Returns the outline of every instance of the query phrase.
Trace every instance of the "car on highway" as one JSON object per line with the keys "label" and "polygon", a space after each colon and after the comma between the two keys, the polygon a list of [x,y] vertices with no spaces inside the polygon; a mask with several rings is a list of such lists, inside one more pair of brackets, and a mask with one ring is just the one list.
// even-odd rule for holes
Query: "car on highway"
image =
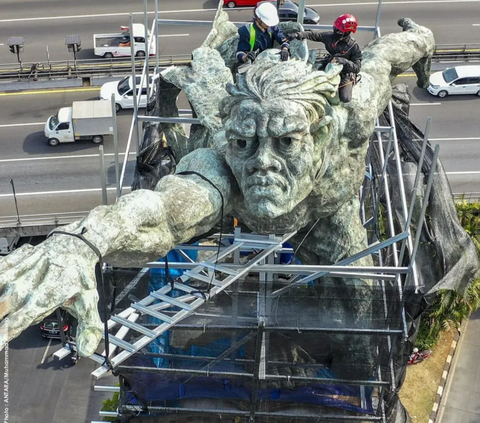
{"label": "car on highway", "polygon": [[[278,14],[280,22],[295,21],[297,20],[299,4],[288,0],[287,0],[278,6]],[[261,1],[255,0],[224,0],[224,5],[230,8],[238,6],[248,6],[255,7],[262,3],[267,2],[272,2],[277,6],[277,0],[265,0]],[[313,9],[309,7],[306,7],[304,13],[304,24],[318,24],[320,20],[319,14]]]}
{"label": "car on highway", "polygon": [[[133,86],[132,82],[133,80],[132,76],[127,76],[118,81],[113,81],[103,84],[100,90],[100,99],[105,100],[110,100],[113,93],[115,97],[115,108],[117,112],[123,109],[131,109],[134,107],[133,102]],[[135,76],[136,81],[137,93],[136,91],[137,97],[140,93],[139,107],[142,108],[146,107],[147,103],[147,85],[145,80],[142,88],[140,91],[141,76]],[[151,85],[158,78],[150,76],[149,85]]]}
{"label": "car on highway", "polygon": [[[60,327],[57,317],[52,317],[47,318],[41,322],[40,326],[41,336],[45,338],[59,339],[61,338],[60,333]],[[69,324],[64,321],[63,326],[63,333],[67,336],[69,328]],[[66,313],[62,313],[62,320],[64,320]]]}
{"label": "car on highway", "polygon": [[[227,8],[242,7],[256,7],[259,2],[259,0],[224,0],[224,6],[229,7]],[[276,0],[266,0],[272,2],[276,5]]]}
{"label": "car on highway", "polygon": [[449,95],[454,95],[467,94],[480,96],[480,65],[468,65],[464,66],[459,66],[448,68],[443,71],[433,73],[430,77],[429,81],[429,85],[427,89],[430,94],[443,98]]}
{"label": "car on highway", "polygon": [[[279,18],[280,22],[293,21],[297,21],[299,7],[298,3],[293,2],[289,1],[285,1],[283,5],[279,6],[278,13]],[[305,7],[304,16],[304,24],[310,24],[315,25],[319,23],[320,19],[319,15],[315,9],[309,7]]]}

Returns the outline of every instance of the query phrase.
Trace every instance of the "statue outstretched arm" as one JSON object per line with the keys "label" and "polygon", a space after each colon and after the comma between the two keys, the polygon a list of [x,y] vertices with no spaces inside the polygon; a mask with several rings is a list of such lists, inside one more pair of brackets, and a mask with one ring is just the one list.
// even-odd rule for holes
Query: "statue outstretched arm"
{"label": "statue outstretched arm", "polygon": [[384,110],[391,95],[391,84],[398,75],[413,67],[417,77],[417,85],[422,88],[427,88],[431,66],[431,60],[435,47],[435,40],[431,30],[423,26],[419,25],[409,18],[402,18],[397,21],[403,31],[398,33],[391,33],[374,40],[367,45],[363,52],[362,72],[368,77],[374,79],[368,88],[370,99],[378,99],[378,115]]}
{"label": "statue outstretched arm", "polygon": [[[97,207],[82,220],[59,229],[65,232],[79,234],[83,230],[85,238],[97,248],[107,262],[125,267],[142,264],[163,256],[173,247],[207,231],[219,220],[222,212],[222,196],[226,214],[230,211],[229,201],[234,183],[228,169],[218,153],[210,149],[202,149],[187,155],[179,165],[178,171],[194,170],[206,177],[211,184],[197,175],[171,175],[160,180],[155,191],[139,190],[120,198],[114,205]],[[102,326],[97,309],[98,296],[96,287],[94,267],[99,257],[82,239],[62,234],[54,234],[38,246],[23,246],[0,261],[0,286],[2,294],[0,298],[0,348],[32,324],[38,323],[60,306],[78,319],[77,338],[78,351],[82,355],[91,355],[97,347],[102,335]]]}

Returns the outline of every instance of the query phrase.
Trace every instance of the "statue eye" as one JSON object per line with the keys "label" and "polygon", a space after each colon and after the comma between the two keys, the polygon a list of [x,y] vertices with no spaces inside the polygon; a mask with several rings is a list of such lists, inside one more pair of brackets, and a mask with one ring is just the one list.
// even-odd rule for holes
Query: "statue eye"
{"label": "statue eye", "polygon": [[279,139],[279,141],[280,147],[287,148],[291,147],[293,143],[293,139],[289,137],[283,137]]}
{"label": "statue eye", "polygon": [[236,145],[238,149],[245,149],[247,145],[247,141],[242,139],[237,139],[236,141]]}

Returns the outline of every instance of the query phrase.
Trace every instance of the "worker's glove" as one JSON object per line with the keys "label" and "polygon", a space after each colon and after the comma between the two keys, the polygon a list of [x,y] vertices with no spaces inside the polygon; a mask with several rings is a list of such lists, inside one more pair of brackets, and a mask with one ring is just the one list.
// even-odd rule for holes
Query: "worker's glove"
{"label": "worker's glove", "polygon": [[283,48],[280,53],[281,61],[287,61],[289,58],[289,50],[287,48]]}
{"label": "worker's glove", "polygon": [[258,52],[256,51],[252,51],[248,53],[247,52],[247,56],[246,61],[250,60],[252,62],[255,60],[258,54]]}
{"label": "worker's glove", "polygon": [[297,39],[297,40],[301,41],[305,39],[304,35],[299,32],[296,32],[291,34],[287,37],[291,40]]}
{"label": "worker's glove", "polygon": [[332,59],[332,63],[336,63],[342,65],[344,65],[346,63],[346,59],[343,57],[335,57]]}

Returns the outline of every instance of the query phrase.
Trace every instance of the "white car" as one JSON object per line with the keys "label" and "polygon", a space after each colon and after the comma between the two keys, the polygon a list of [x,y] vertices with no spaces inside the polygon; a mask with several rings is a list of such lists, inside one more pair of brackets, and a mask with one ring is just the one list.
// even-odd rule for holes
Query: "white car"
{"label": "white car", "polygon": [[444,71],[434,73],[430,76],[429,85],[427,89],[430,94],[443,98],[448,95],[471,94],[480,96],[480,66],[469,66],[459,66],[445,69]]}
{"label": "white car", "polygon": [[[132,76],[127,76],[119,81],[108,82],[102,85],[100,92],[100,99],[105,100],[110,100],[113,93],[115,96],[115,108],[117,112],[123,109],[131,109],[134,107],[133,100]],[[144,82],[140,97],[139,105],[140,109],[146,107],[147,103],[147,95],[146,80]],[[137,97],[140,93],[140,87],[141,77],[136,75]],[[156,81],[157,77],[150,76],[149,85],[150,86]]]}

